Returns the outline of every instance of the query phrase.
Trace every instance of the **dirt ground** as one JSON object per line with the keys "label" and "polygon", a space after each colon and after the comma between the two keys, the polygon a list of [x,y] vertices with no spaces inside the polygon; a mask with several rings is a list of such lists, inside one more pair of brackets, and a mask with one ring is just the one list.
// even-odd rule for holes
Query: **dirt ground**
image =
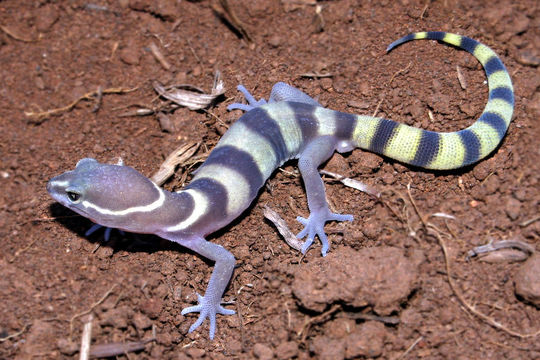
{"label": "dirt ground", "polygon": [[[540,301],[518,289],[540,285],[538,255],[525,262],[510,260],[525,253],[513,249],[482,260],[466,256],[475,246],[511,239],[539,251],[540,107],[540,9],[537,1],[389,1],[230,1],[230,13],[225,13],[219,1],[128,0],[110,1],[7,1],[0,2],[0,127],[2,135],[0,151],[0,358],[77,358],[84,324],[91,323],[92,354],[138,346],[138,351],[117,357],[130,359],[263,358],[504,359],[540,359]],[[91,222],[54,203],[44,188],[50,178],[74,167],[79,159],[90,156],[109,163],[119,158],[150,177],[168,154],[184,143],[202,143],[192,159],[202,159],[240,113],[226,111],[226,105],[243,100],[235,87],[242,83],[258,97],[267,97],[274,82],[283,81],[294,85],[331,109],[380,116],[432,130],[453,131],[468,126],[479,116],[488,98],[484,72],[478,62],[468,53],[430,41],[410,42],[385,55],[386,45],[411,31],[445,30],[473,37],[496,50],[513,78],[516,100],[514,119],[500,148],[486,160],[465,169],[441,173],[412,168],[361,150],[333,157],[323,169],[365,182],[382,193],[380,201],[326,177],[327,198],[338,212],[355,214],[354,222],[326,224],[332,247],[328,256],[322,259],[318,241],[304,257],[287,245],[271,223],[264,220],[263,205],[268,205],[285,219],[293,232],[301,230],[295,216],[307,214],[307,202],[295,163],[287,164],[270,178],[252,207],[231,225],[209,238],[233,252],[238,264],[224,299],[239,316],[219,316],[216,340],[208,341],[208,321],[191,335],[186,332],[197,317],[180,315],[181,308],[195,304],[197,292],[204,293],[213,264],[175,244],[153,237],[113,232],[109,242],[103,242],[103,231],[85,237]],[[153,90],[154,80],[166,85],[189,84],[209,90],[219,69],[227,90],[207,112],[173,108]],[[169,190],[182,188],[199,162],[185,163],[164,186]],[[95,94],[71,107],[66,106],[86,93]],[[63,107],[67,107],[42,118],[35,113]],[[157,111],[145,116],[134,114],[142,108]],[[244,26],[244,33],[232,24],[236,16]]]}

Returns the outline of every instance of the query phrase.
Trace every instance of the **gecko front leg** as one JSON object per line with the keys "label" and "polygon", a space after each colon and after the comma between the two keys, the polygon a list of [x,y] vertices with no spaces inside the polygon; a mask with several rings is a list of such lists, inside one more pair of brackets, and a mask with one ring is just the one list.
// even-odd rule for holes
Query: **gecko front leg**
{"label": "gecko front leg", "polygon": [[208,285],[204,297],[197,293],[198,299],[198,305],[184,308],[181,313],[183,315],[197,311],[200,315],[196,322],[191,325],[188,332],[190,333],[197,329],[207,317],[210,322],[209,338],[213,340],[216,330],[216,314],[227,315],[234,315],[235,311],[227,309],[221,306],[221,300],[224,292],[231,278],[234,269],[235,259],[233,255],[220,245],[208,241],[201,237],[197,237],[186,241],[185,238],[179,241],[172,239],[204,257],[214,261],[215,265]]}

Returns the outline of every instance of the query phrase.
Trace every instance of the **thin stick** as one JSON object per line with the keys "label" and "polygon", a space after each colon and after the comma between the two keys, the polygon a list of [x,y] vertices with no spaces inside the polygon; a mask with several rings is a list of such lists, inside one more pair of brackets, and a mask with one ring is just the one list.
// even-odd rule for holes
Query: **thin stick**
{"label": "thin stick", "polygon": [[318,322],[323,320],[328,316],[334,313],[340,309],[341,309],[341,305],[340,304],[336,304],[332,306],[332,308],[325,312],[317,316],[312,318],[306,322],[298,334],[299,336],[302,335],[302,337],[301,342],[305,342],[307,335],[308,332],[311,327],[311,325]]}
{"label": "thin stick", "polygon": [[5,337],[1,338],[0,339],[0,343],[8,340],[12,338],[16,337],[20,335],[26,331],[30,325],[28,324],[26,324],[21,330],[15,333]]}
{"label": "thin stick", "polygon": [[114,290],[118,285],[119,284],[114,284],[101,298],[88,309],[81,313],[74,315],[70,320],[70,337],[72,336],[73,330],[73,324],[75,319],[79,317],[87,314],[94,310],[94,308],[101,304]]}
{"label": "thin stick", "polygon": [[154,42],[152,41],[149,46],[150,50],[152,54],[155,58],[165,70],[170,70],[171,66],[170,64],[166,59],[163,54]]}
{"label": "thin stick", "polygon": [[24,42],[36,42],[40,40],[42,36],[42,34],[38,35],[37,39],[32,39],[24,37],[7,27],[2,25],[0,25],[0,29],[13,39]]}
{"label": "thin stick", "polygon": [[406,357],[412,350],[423,338],[423,336],[419,336],[409,347],[406,351],[397,358],[396,359],[396,360],[400,360]]}
{"label": "thin stick", "polygon": [[84,323],[81,341],[80,353],[79,360],[88,360],[90,356],[90,348],[92,329],[93,315],[89,314],[85,323]]}
{"label": "thin stick", "polygon": [[101,94],[120,94],[132,92],[138,89],[138,87],[133,88],[112,88],[104,89],[101,91],[98,90],[86,93],[71,103],[65,106],[58,108],[37,112],[29,111],[25,111],[24,114],[28,117],[33,118],[33,122],[38,124],[48,118],[52,116],[57,116],[63,113],[70,111],[80,102],[84,100],[90,100],[94,99]]}

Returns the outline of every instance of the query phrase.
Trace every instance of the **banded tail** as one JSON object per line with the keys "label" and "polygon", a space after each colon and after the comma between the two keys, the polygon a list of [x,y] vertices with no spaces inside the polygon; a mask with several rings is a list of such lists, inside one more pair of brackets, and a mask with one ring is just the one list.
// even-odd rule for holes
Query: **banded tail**
{"label": "banded tail", "polygon": [[485,45],[473,39],[460,35],[443,32],[419,32],[410,34],[393,42],[387,47],[387,52],[404,43],[411,40],[428,39],[438,40],[458,47],[470,53],[477,58],[484,68],[488,81],[489,95],[487,104],[478,120],[467,128],[459,131],[445,133],[429,131],[413,127],[390,120],[365,116],[358,116],[358,122],[353,136],[359,147],[378,153],[405,163],[429,169],[443,170],[459,168],[476,162],[490,154],[499,144],[505,135],[511,121],[514,107],[514,96],[512,83],[509,75],[504,65],[495,52]]}

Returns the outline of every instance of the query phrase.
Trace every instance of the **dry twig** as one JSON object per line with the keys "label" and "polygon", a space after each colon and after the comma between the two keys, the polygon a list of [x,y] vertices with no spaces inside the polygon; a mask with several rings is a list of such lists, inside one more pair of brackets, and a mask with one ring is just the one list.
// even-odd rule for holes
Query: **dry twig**
{"label": "dry twig", "polygon": [[535,252],[534,247],[524,242],[517,240],[505,240],[494,242],[490,239],[489,243],[481,246],[476,247],[469,251],[467,255],[468,258],[479,257],[481,261],[491,262],[524,261]]}
{"label": "dry twig", "polygon": [[322,174],[330,176],[335,179],[339,181],[346,186],[347,186],[368,194],[378,199],[382,194],[374,188],[357,180],[345,177],[339,174],[323,170],[318,171]]}
{"label": "dry twig", "polygon": [[89,308],[86,310],[71,317],[70,322],[70,337],[72,337],[73,329],[73,324],[75,319],[82,316],[90,313],[107,298],[114,290],[118,285],[119,284],[114,284],[100,299]]}
{"label": "dry twig", "polygon": [[32,122],[38,124],[42,123],[45,120],[52,116],[57,116],[72,110],[78,103],[84,100],[94,100],[105,94],[122,94],[132,92],[138,89],[138,87],[133,88],[111,88],[100,90],[99,88],[95,91],[90,92],[83,95],[71,103],[65,106],[58,108],[42,111],[37,112],[31,111],[25,111],[24,114],[31,119]]}
{"label": "dry twig", "polygon": [[24,42],[36,42],[40,40],[43,34],[39,34],[37,38],[35,39],[28,38],[20,34],[15,30],[3,25],[0,25],[0,30],[1,30],[13,39]]}
{"label": "dry twig", "polygon": [[193,156],[194,153],[199,149],[200,143],[189,143],[180,146],[171,153],[165,160],[161,165],[159,169],[150,179],[155,183],[160,186],[171,176],[173,175],[177,165],[184,163],[186,161]]}
{"label": "dry twig", "polygon": [[122,355],[126,355],[130,352],[134,352],[144,350],[147,344],[156,340],[155,335],[151,338],[138,341],[118,342],[103,344],[99,344],[93,345],[90,351],[90,358],[107,358],[116,357]]}
{"label": "dry twig", "polygon": [[21,330],[15,333],[2,338],[0,338],[0,343],[1,343],[8,340],[16,337],[22,334],[29,328],[30,324],[26,324]]}
{"label": "dry twig", "polygon": [[152,41],[149,46],[149,48],[152,54],[160,64],[165,70],[170,70],[171,66],[171,65],[166,59],[161,51],[156,44]]}
{"label": "dry twig", "polygon": [[400,360],[405,358],[412,350],[423,338],[423,336],[420,336],[407,348],[405,352],[400,355],[396,360]]}
{"label": "dry twig", "polygon": [[302,344],[306,339],[308,335],[309,330],[313,324],[317,323],[324,320],[331,315],[341,309],[341,305],[339,304],[335,304],[327,311],[315,317],[311,318],[305,322],[302,328],[298,333],[297,336],[302,336],[301,340]]}
{"label": "dry twig", "polygon": [[298,251],[301,251],[303,243],[300,239],[298,239],[294,233],[289,229],[287,223],[279,216],[280,215],[268,206],[264,204],[263,209],[263,213],[264,217],[274,224],[274,225],[290,247]]}
{"label": "dry twig", "polygon": [[92,329],[93,315],[89,314],[85,322],[84,323],[83,330],[81,338],[81,343],[79,356],[79,360],[88,360],[90,357],[90,351],[91,337]]}
{"label": "dry twig", "polygon": [[222,20],[228,24],[239,34],[249,42],[252,43],[252,39],[247,31],[245,26],[243,22],[239,19],[230,6],[227,0],[220,0],[218,1],[221,6],[221,8],[215,3],[211,4],[212,9]]}
{"label": "dry twig", "polygon": [[462,89],[465,90],[467,87],[467,83],[465,78],[459,65],[456,65],[456,69],[457,75],[458,80]]}
{"label": "dry twig", "polygon": [[309,78],[316,78],[314,79],[323,78],[329,78],[334,76],[334,74],[330,73],[329,73],[309,72],[307,73],[305,73],[297,74],[298,77]]}

